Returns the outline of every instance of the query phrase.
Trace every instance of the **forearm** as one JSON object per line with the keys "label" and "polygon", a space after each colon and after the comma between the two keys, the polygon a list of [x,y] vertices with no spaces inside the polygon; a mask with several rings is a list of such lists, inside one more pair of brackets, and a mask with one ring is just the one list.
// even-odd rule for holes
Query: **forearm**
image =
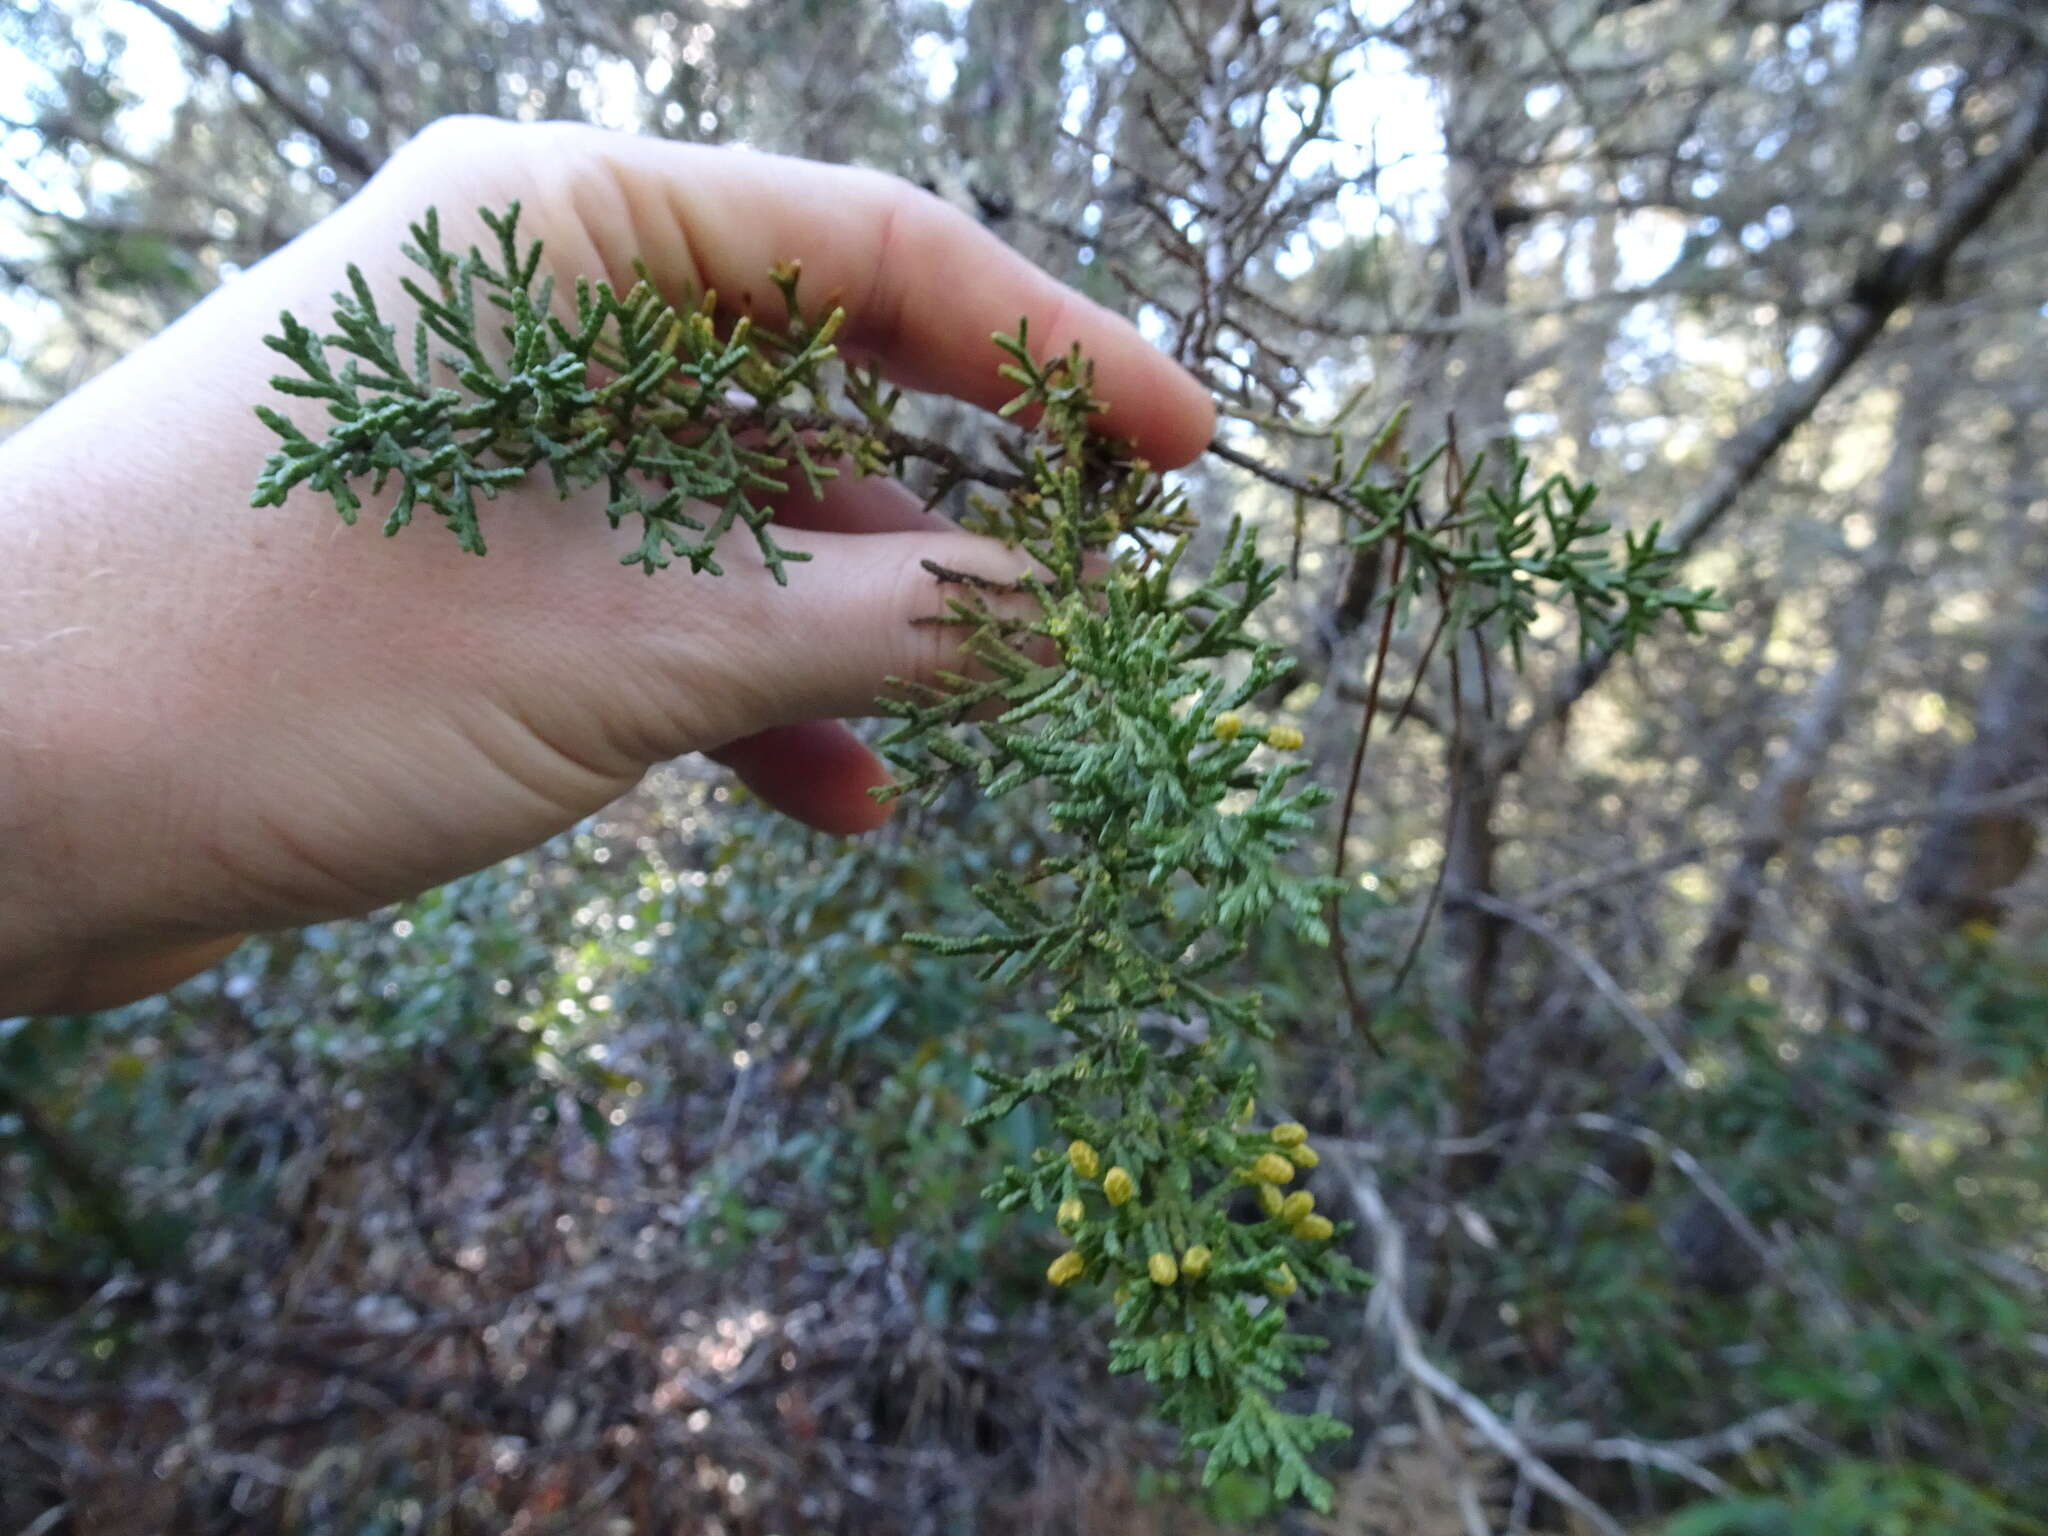
{"label": "forearm", "polygon": [[87,1012],[121,1006],[175,986],[224,960],[242,942],[239,937],[211,939],[192,944],[163,945],[153,941],[132,941],[124,945],[82,946],[22,934],[23,963],[19,971],[12,967],[14,936],[0,932],[0,1018],[28,1014]]}
{"label": "forearm", "polygon": [[0,1015],[107,1007],[156,991],[210,964],[234,944],[221,914],[197,910],[176,896],[177,829],[194,821],[193,777],[173,765],[201,763],[225,745],[192,707],[223,648],[227,604],[207,596],[206,573],[230,559],[226,539],[251,536],[235,517],[247,495],[236,482],[261,455],[260,432],[219,400],[220,354],[261,336],[253,315],[223,319],[226,294],[51,409],[0,447]]}
{"label": "forearm", "polygon": [[67,854],[55,787],[62,773],[50,706],[55,681],[48,673],[48,659],[77,625],[57,619],[59,575],[49,568],[48,532],[28,515],[31,503],[40,502],[61,518],[62,506],[30,470],[34,445],[23,440],[40,431],[41,422],[8,444],[0,462],[9,490],[0,503],[0,684],[0,1017],[68,1008],[91,935],[81,935],[77,896],[64,877],[78,862]]}

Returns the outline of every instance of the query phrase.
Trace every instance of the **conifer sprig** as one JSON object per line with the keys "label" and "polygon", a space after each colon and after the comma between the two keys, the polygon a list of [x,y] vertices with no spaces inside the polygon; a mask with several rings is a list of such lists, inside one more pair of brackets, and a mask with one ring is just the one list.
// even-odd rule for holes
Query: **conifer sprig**
{"label": "conifer sprig", "polygon": [[[1331,460],[1319,475],[1297,476],[1230,447],[1215,445],[1220,456],[1293,495],[1298,539],[1310,500],[1338,509],[1343,540],[1361,553],[1398,545],[1387,601],[1405,611],[1413,602],[1440,602],[1445,627],[1453,632],[1482,631],[1506,644],[1517,668],[1524,663],[1524,642],[1543,604],[1571,608],[1580,654],[1608,650],[1624,652],[1670,614],[1695,633],[1699,615],[1719,609],[1711,589],[1688,588],[1674,581],[1683,554],[1662,541],[1662,524],[1622,533],[1617,559],[1612,524],[1594,512],[1599,488],[1557,472],[1538,478],[1518,445],[1509,441],[1495,470],[1484,453],[1463,462],[1448,442],[1415,459],[1401,451],[1408,410],[1404,406],[1357,452],[1341,430],[1293,430],[1296,436],[1327,442]],[[1438,511],[1424,509],[1439,470],[1443,481]]]}
{"label": "conifer sprig", "polygon": [[996,1091],[976,1118],[992,1120],[1035,1098],[1067,1141],[1008,1171],[989,1191],[1001,1207],[1053,1212],[1070,1245],[1047,1272],[1055,1286],[1092,1282],[1116,1295],[1111,1369],[1145,1374],[1162,1410],[1206,1456],[1205,1478],[1238,1468],[1272,1479],[1277,1493],[1326,1504],[1330,1488],[1309,1462],[1317,1443],[1345,1433],[1332,1418],[1288,1412],[1277,1403],[1319,1341],[1285,1327],[1289,1297],[1362,1284],[1306,1190],[1281,1191],[1315,1162],[1298,1127],[1264,1131],[1248,1125],[1259,1073],[1248,1043],[1270,1033],[1256,994],[1226,979],[1226,968],[1270,921],[1321,944],[1331,881],[1300,870],[1297,850],[1329,796],[1290,754],[1302,737],[1288,725],[1250,726],[1244,714],[1289,664],[1250,627],[1284,573],[1234,524],[1206,571],[1189,571],[1186,508],[1146,465],[1094,433],[1090,366],[1076,353],[1038,363],[1021,335],[1000,339],[1021,392],[1010,409],[1036,416],[1026,488],[977,508],[979,525],[1031,554],[1039,571],[1019,582],[1022,611],[971,589],[952,604],[976,669],[895,704],[899,725],[883,741],[900,773],[894,792],[936,794],[955,774],[971,773],[991,796],[1034,787],[1062,845],[1025,878],[998,876],[974,888],[986,918],[977,933],[917,940],[943,952],[980,958],[991,981],[1048,986],[1050,1015],[1069,1041],[1066,1059],[1027,1074],[985,1070]]}
{"label": "conifer sprig", "polygon": [[693,570],[718,574],[717,546],[734,525],[745,525],[779,583],[804,555],[776,539],[772,500],[795,475],[815,490],[847,461],[860,473],[893,472],[910,458],[929,457],[948,473],[965,473],[958,456],[888,425],[895,397],[873,373],[832,367],[842,311],[810,323],[794,300],[800,269],[792,263],[769,274],[788,304],[786,326],[715,325],[716,295],[680,308],[664,299],[644,273],[628,293],[579,278],[565,316],[537,240],[521,247],[516,202],[501,213],[479,210],[498,247],[457,256],[444,246],[435,210],[414,225],[404,251],[422,274],[401,281],[418,314],[405,350],[360,270],[351,265],[325,335],[286,313],[267,343],[298,369],[272,381],[282,393],[324,401],[331,425],[316,439],[276,409],[259,405],[258,414],[282,439],[259,477],[253,504],[278,506],[300,483],[326,495],[351,524],[361,509],[361,483],[374,495],[396,488],[384,532],[395,535],[422,506],[439,516],[467,552],[486,552],[479,505],[545,467],[560,497],[603,484],[609,521],[638,528],[640,541],[622,560],[652,573],[679,559]]}

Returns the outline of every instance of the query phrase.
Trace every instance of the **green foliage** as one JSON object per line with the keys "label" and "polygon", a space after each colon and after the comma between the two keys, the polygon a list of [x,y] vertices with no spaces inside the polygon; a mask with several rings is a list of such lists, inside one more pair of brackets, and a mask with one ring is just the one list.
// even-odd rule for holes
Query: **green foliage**
{"label": "green foliage", "polygon": [[1930,1467],[1888,1467],[1853,1461],[1836,1466],[1818,1486],[1792,1496],[1729,1499],[1695,1507],[1666,1524],[1663,1536],[1913,1536],[1939,1531],[1944,1536],[2041,1536],[2048,1524],[2024,1515],[1955,1476]]}
{"label": "green foliage", "polygon": [[1531,484],[1529,460],[1511,443],[1501,475],[1488,477],[1483,453],[1466,466],[1449,465],[1445,515],[1432,522],[1419,516],[1422,489],[1440,455],[1434,454],[1390,477],[1374,471],[1402,423],[1396,416],[1356,467],[1350,468],[1340,439],[1330,477],[1331,493],[1353,502],[1362,525],[1348,539],[1361,551],[1397,538],[1404,561],[1395,585],[1397,599],[1436,595],[1453,630],[1490,626],[1505,639],[1518,666],[1522,662],[1524,639],[1537,616],[1539,600],[1568,604],[1573,611],[1581,653],[1610,648],[1625,651],[1666,616],[1675,613],[1692,632],[1699,614],[1716,608],[1711,591],[1671,585],[1681,555],[1661,541],[1661,525],[1653,523],[1641,535],[1625,530],[1618,562],[1607,542],[1613,527],[1593,514],[1598,488],[1555,473]]}
{"label": "green foliage", "polygon": [[[1414,460],[1400,450],[1407,412],[1396,412],[1359,453],[1339,426],[1303,435],[1328,440],[1330,460],[1320,476],[1288,483],[1295,493],[1297,538],[1312,498],[1340,509],[1344,541],[1361,554],[1393,552],[1387,600],[1397,617],[1419,603],[1438,607],[1440,628],[1455,633],[1483,629],[1505,643],[1517,668],[1524,661],[1524,642],[1542,603],[1570,607],[1580,652],[1627,651],[1667,616],[1675,616],[1693,633],[1700,615],[1720,608],[1711,591],[1674,585],[1681,552],[1663,542],[1661,524],[1653,523],[1640,534],[1624,529],[1618,558],[1610,542],[1613,526],[1593,513],[1599,489],[1558,472],[1535,480],[1528,458],[1512,440],[1504,444],[1499,472],[1489,473],[1485,452],[1464,463],[1447,444]],[[1425,512],[1426,492],[1440,473],[1442,512]]]}
{"label": "green foliage", "polygon": [[108,293],[157,293],[183,298],[199,294],[203,288],[190,253],[160,233],[146,229],[106,228],[87,221],[72,222],[53,217],[44,220],[50,227],[48,260],[74,285]]}
{"label": "green foliage", "polygon": [[[1040,1014],[1002,1008],[970,970],[929,951],[902,952],[904,930],[939,913],[964,918],[970,909],[962,879],[1016,863],[1033,841],[1016,804],[955,800],[898,817],[882,834],[857,842],[792,835],[789,823],[743,795],[707,806],[703,838],[680,869],[654,849],[616,875],[652,897],[632,905],[633,933],[652,941],[655,963],[604,983],[621,1017],[683,1019],[708,1048],[750,1063],[775,1060],[830,1109],[803,1117],[775,1137],[750,1185],[783,1175],[817,1197],[819,1206],[783,1239],[827,1259],[910,1239],[928,1258],[927,1310],[937,1316],[989,1274],[1042,1290],[1036,1265],[1007,1263],[1009,1222],[978,1197],[1006,1155],[1024,1153],[1044,1132],[1028,1110],[986,1130],[969,1130],[965,1119],[992,1091],[974,1072],[974,1062],[1032,1051],[1049,1028]],[[705,1219],[711,1246],[743,1237],[746,1204],[737,1190]],[[958,850],[950,865],[933,864],[928,839],[947,836]],[[735,1121],[735,1136],[752,1126],[749,1092]]]}
{"label": "green foliage", "polygon": [[[1044,797],[1057,846],[1024,875],[1001,874],[974,887],[985,917],[972,934],[918,940],[943,954],[978,957],[992,987],[1043,977],[1052,984],[1048,1014],[1070,1041],[1061,1061],[1024,1074],[984,1068],[997,1091],[977,1121],[1041,1101],[1060,1137],[990,1187],[1001,1208],[1064,1209],[1072,1246],[1049,1271],[1056,1285],[1084,1277],[1118,1293],[1112,1369],[1142,1372],[1159,1390],[1162,1411],[1208,1453],[1206,1476],[1249,1467],[1323,1504],[1329,1489],[1306,1460],[1317,1442],[1343,1432],[1331,1419],[1283,1412],[1273,1401],[1318,1342],[1284,1328],[1285,1298],[1363,1281],[1306,1210],[1240,1215],[1248,1190],[1276,1191],[1297,1169],[1267,1133],[1246,1126],[1259,1074],[1244,1045],[1267,1034],[1258,999],[1218,979],[1268,920],[1321,944],[1330,881],[1295,873],[1288,859],[1328,793],[1300,780],[1291,728],[1248,729],[1241,714],[1286,666],[1248,627],[1282,575],[1235,526],[1207,573],[1185,574],[1187,516],[1178,498],[1143,465],[1090,431],[1089,368],[1077,354],[1040,364],[1022,337],[1002,339],[1021,408],[1039,416],[1023,490],[978,510],[979,525],[1032,555],[1036,568],[1000,609],[978,590],[952,607],[978,669],[894,706],[900,724],[884,741],[901,770],[898,793],[935,795],[967,773],[993,798],[1029,787]],[[1121,539],[1117,559],[1091,561]]]}
{"label": "green foliage", "polygon": [[8,1166],[9,1221],[0,1231],[0,1263],[97,1282],[123,1263],[144,1268],[175,1252],[185,1239],[187,1223],[171,1209],[136,1211],[120,1185],[121,1163],[108,1157],[108,1147],[158,1146],[175,1132],[184,1083],[163,1067],[163,1042],[147,1028],[117,1020],[109,1027],[92,1018],[0,1018],[0,1155]]}
{"label": "green foliage", "polygon": [[[743,522],[779,580],[793,556],[774,541],[769,495],[799,476],[815,489],[841,460],[861,473],[894,473],[915,459],[936,467],[944,487],[970,482],[1002,493],[975,501],[973,524],[1028,556],[1032,567],[1008,586],[933,567],[972,670],[898,698],[885,747],[901,772],[890,792],[933,803],[967,780],[990,800],[1042,804],[1047,847],[973,885],[979,919],[914,941],[938,961],[975,957],[985,992],[1038,996],[1060,1044],[1035,1066],[977,1062],[987,1089],[959,1106],[967,1125],[1035,1128],[986,1191],[1000,1209],[1054,1212],[1069,1244],[1046,1272],[1056,1288],[1083,1279],[1115,1297],[1111,1368],[1144,1375],[1214,1480],[1245,1472],[1325,1507],[1331,1491],[1310,1458],[1342,1425],[1281,1403],[1319,1339],[1288,1329],[1291,1299],[1359,1288],[1366,1278],[1334,1244],[1341,1231],[1295,1183],[1318,1163],[1301,1126],[1253,1123],[1268,1024],[1259,991],[1231,979],[1249,948],[1276,929],[1323,948],[1339,884],[1303,870],[1299,847],[1329,792],[1304,778],[1298,729],[1247,715],[1290,665],[1256,628],[1284,573],[1237,524],[1202,571],[1189,557],[1194,523],[1176,489],[1095,427],[1091,368],[1078,351],[1041,361],[1024,333],[996,339],[1019,395],[1002,412],[1034,423],[1000,466],[980,466],[892,424],[896,399],[873,374],[830,368],[839,313],[804,321],[794,266],[773,274],[790,315],[783,328],[714,325],[715,296],[678,310],[644,279],[626,296],[579,279],[573,324],[556,317],[538,245],[518,245],[515,209],[482,215],[499,249],[453,256],[429,213],[406,250],[430,280],[405,284],[420,313],[408,357],[355,269],[324,337],[287,314],[270,344],[299,368],[278,387],[325,403],[334,425],[317,441],[272,409],[258,409],[282,440],[256,489],[257,504],[279,504],[300,484],[327,495],[351,522],[363,504],[354,482],[396,486],[387,535],[427,505],[472,553],[485,550],[477,505],[545,467],[561,496],[604,482],[611,524],[638,521],[642,540],[625,559],[651,572],[675,559],[715,575],[717,542]],[[1691,616],[1707,599],[1664,587],[1671,560],[1650,540],[1628,542],[1619,566],[1597,545],[1589,491],[1557,478],[1526,488],[1521,463],[1470,506],[1477,469],[1454,480],[1442,520],[1417,513],[1429,458],[1392,481],[1345,468],[1342,444],[1319,496],[1340,506],[1359,547],[1399,534],[1393,605],[1434,598],[1447,626],[1499,623],[1518,644],[1544,588],[1578,609],[1582,640],[1624,646],[1665,610]],[[886,997],[864,1008],[846,996],[840,1040],[865,1041],[896,1011]],[[477,291],[503,319],[488,338]],[[1391,426],[1364,464],[1383,462]]]}
{"label": "green foliage", "polygon": [[[642,541],[623,561],[652,572],[681,557],[693,570],[717,572],[715,545],[736,522],[747,526],[779,581],[788,563],[808,558],[776,542],[768,500],[792,465],[816,483],[831,473],[819,463],[842,455],[873,468],[888,458],[861,421],[817,421],[813,407],[840,313],[808,328],[791,302],[791,324],[783,332],[741,323],[722,337],[711,322],[714,294],[686,314],[665,302],[645,278],[626,294],[579,279],[572,326],[553,313],[553,279],[540,273],[541,243],[519,247],[516,203],[501,214],[481,213],[499,245],[494,260],[473,247],[459,259],[442,245],[436,212],[414,226],[406,253],[430,279],[402,283],[419,310],[409,351],[403,351],[359,268],[348,268],[349,291],[335,295],[334,333],[320,335],[287,313],[268,344],[300,369],[273,382],[284,393],[324,401],[333,423],[324,439],[312,439],[274,408],[258,407],[259,415],[283,440],[259,479],[254,505],[278,505],[301,483],[330,497],[350,523],[362,506],[353,482],[368,478],[372,495],[396,485],[385,533],[396,533],[423,504],[441,517],[466,551],[485,553],[478,504],[545,467],[560,495],[605,483],[611,525],[638,522]],[[884,410],[877,380],[848,376],[849,396],[879,416]],[[792,299],[798,274],[793,266],[774,275]]]}
{"label": "green foliage", "polygon": [[[1928,1023],[1944,1043],[1944,1069],[1916,1086],[1898,1118],[1873,1123],[1873,1085],[1897,1091],[1881,1050],[1853,1030],[1818,1029],[1761,993],[1743,991],[1718,1010],[1689,1019],[1694,1078],[1642,1089],[1618,1121],[1589,1082],[1542,1117],[1470,1202],[1487,1220],[1487,1242],[1449,1260],[1445,1285],[1482,1290],[1500,1308],[1503,1367],[1469,1364],[1462,1383],[1491,1396],[1525,1385],[1534,1419],[1586,1410],[1648,1442],[1682,1442],[1753,1415],[1794,1408],[1803,1416],[1800,1440],[1764,1441],[1713,1469],[1753,1495],[1696,1510],[1683,1535],[2027,1529],[1927,1514],[1938,1492],[1964,1510],[2040,1513],[2048,1438],[2039,1410],[2048,1386],[2038,1331],[2048,1143],[2041,1135],[2048,1085],[2040,1044],[2048,1029],[2041,957],[1972,947],[1918,979],[1941,1004]],[[1439,1103],[1454,1075],[1423,1034],[1412,1040],[1388,1024],[1389,1052],[1367,1087],[1366,1116],[1382,1124],[1415,1123],[1413,1106]],[[1679,1150],[1687,1149],[1775,1254],[1767,1268],[1744,1237],[1713,1216]],[[1396,1151],[1384,1166],[1389,1182],[1425,1174]],[[1954,1476],[1938,1487],[1902,1463],[1938,1463]],[[1614,1132],[1622,1124],[1656,1137],[1649,1147]],[[1825,1481],[1837,1455],[1861,1470]]]}

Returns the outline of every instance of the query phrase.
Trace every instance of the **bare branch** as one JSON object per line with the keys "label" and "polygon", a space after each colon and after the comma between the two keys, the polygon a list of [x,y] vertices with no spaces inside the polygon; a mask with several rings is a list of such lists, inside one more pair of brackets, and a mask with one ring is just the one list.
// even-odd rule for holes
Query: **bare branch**
{"label": "bare branch", "polygon": [[1657,1442],[1622,1436],[1601,1436],[1588,1426],[1576,1424],[1557,1425],[1522,1431],[1531,1446],[1554,1455],[1574,1455],[1647,1467],[1674,1475],[1717,1497],[1733,1493],[1729,1484],[1702,1464],[1711,1459],[1744,1454],[1765,1440],[1796,1434],[1815,1416],[1811,1404],[1792,1404],[1767,1409],[1713,1432],[1680,1440]]}
{"label": "bare branch", "polygon": [[[1900,807],[1809,825],[1800,836],[1810,842],[1865,835],[1890,828],[2012,810],[2048,802],[2048,775],[1994,792]],[[1524,909],[1541,909],[1622,883],[1654,877],[1725,852],[1743,851],[1759,843],[1759,833],[1686,843],[1658,855],[1595,869],[1554,882],[1520,898]]]}
{"label": "bare branch", "polygon": [[132,0],[135,4],[160,21],[193,50],[220,63],[249,82],[298,128],[316,141],[334,165],[365,181],[377,170],[377,163],[361,145],[333,129],[249,56],[245,43],[233,27],[211,33],[160,0]]}
{"label": "bare branch", "polygon": [[1686,1064],[1668,1035],[1633,1002],[1612,975],[1600,962],[1536,913],[1519,904],[1487,892],[1467,889],[1446,892],[1445,904],[1473,906],[1522,927],[1569,961],[1648,1044],[1668,1073],[1682,1078]]}
{"label": "bare branch", "polygon": [[1626,1536],[1625,1527],[1570,1483],[1532,1449],[1528,1442],[1476,1396],[1465,1390],[1427,1355],[1402,1297],[1406,1282],[1406,1236],[1387,1206],[1375,1176],[1360,1163],[1345,1170],[1354,1200],[1374,1238],[1376,1283],[1368,1306],[1368,1319],[1386,1330],[1402,1369],[1417,1385],[1455,1410],[1535,1487],[1582,1518],[1600,1536]]}
{"label": "bare branch", "polygon": [[[2002,145],[1964,178],[1921,241],[1890,246],[1870,261],[1850,284],[1844,311],[1831,328],[1825,355],[1810,373],[1786,383],[1773,406],[1729,440],[1709,479],[1664,535],[1667,548],[1689,552],[1716,527],[1787,442],[1882,333],[1897,311],[1938,283],[1955,251],[2015,190],[2048,146],[2048,59],[2036,59],[2029,87]],[[1497,772],[1514,768],[1539,734],[1562,718],[1602,677],[1621,653],[1609,645],[1589,655],[1494,753],[1490,766]]]}

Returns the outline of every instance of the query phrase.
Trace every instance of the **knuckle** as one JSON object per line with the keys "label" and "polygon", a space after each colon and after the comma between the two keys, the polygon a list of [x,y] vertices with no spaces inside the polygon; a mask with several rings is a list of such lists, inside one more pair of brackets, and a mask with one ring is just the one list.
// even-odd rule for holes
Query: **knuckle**
{"label": "knuckle", "polygon": [[414,165],[455,163],[470,161],[502,144],[502,136],[515,130],[516,125],[477,114],[453,114],[436,119],[419,130],[398,151],[397,160]]}
{"label": "knuckle", "polygon": [[919,206],[925,203],[944,205],[936,197],[900,175],[868,167],[850,168],[850,173],[861,181],[878,202],[899,203],[906,207]]}
{"label": "knuckle", "polygon": [[960,532],[935,541],[921,538],[904,555],[897,575],[898,609],[910,630],[903,655],[913,670],[903,678],[907,682],[935,687],[948,675],[973,673],[975,669],[963,646],[972,625],[956,617],[956,602],[1023,618],[1033,606],[1028,599],[1002,591],[1016,581],[1030,561],[993,540]]}
{"label": "knuckle", "polygon": [[858,174],[866,179],[872,206],[876,209],[889,254],[918,255],[922,246],[956,226],[973,226],[974,220],[936,193],[897,175],[873,170],[862,170]]}
{"label": "knuckle", "polygon": [[558,165],[588,149],[596,130],[570,122],[518,122],[477,114],[454,114],[431,121],[401,147],[393,161],[420,173],[457,175],[473,179],[480,175],[529,174],[536,168]]}
{"label": "knuckle", "polygon": [[921,686],[936,686],[945,674],[959,669],[961,633],[956,625],[946,622],[950,615],[950,602],[946,590],[926,564],[928,551],[921,549],[904,553],[896,576],[897,608],[907,629],[902,641],[903,683]]}

